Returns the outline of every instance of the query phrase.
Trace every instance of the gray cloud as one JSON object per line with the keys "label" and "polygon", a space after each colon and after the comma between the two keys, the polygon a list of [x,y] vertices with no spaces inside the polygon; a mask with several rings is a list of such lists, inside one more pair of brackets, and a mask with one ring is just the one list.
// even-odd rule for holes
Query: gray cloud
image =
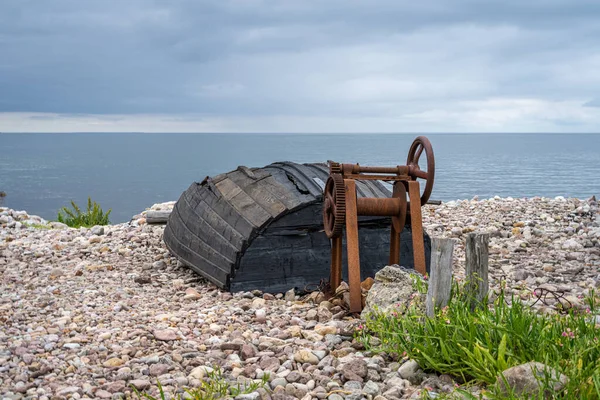
{"label": "gray cloud", "polygon": [[195,121],[210,119],[218,129],[224,119],[267,123],[268,118],[285,127],[282,116],[295,121],[323,121],[323,130],[335,130],[343,119],[368,119],[374,128],[401,130],[410,125],[425,130],[442,128],[434,118],[444,118],[458,129],[471,129],[473,119],[485,128],[530,129],[573,128],[598,131],[600,117],[594,101],[600,88],[600,47],[600,2],[559,0],[507,1],[444,0],[415,2],[388,0],[369,2],[354,0],[252,1],[96,1],[56,0],[51,2],[27,1],[0,2],[0,113],[19,113],[38,113],[31,118],[50,118],[54,115],[138,115],[174,116]]}

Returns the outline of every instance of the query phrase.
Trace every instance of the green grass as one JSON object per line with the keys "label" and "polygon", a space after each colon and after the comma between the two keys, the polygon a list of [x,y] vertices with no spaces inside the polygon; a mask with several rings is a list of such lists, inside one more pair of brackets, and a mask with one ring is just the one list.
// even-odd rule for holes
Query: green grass
{"label": "green grass", "polygon": [[36,229],[47,230],[52,229],[52,226],[49,224],[45,224],[31,223],[23,222],[23,225],[30,228]]}
{"label": "green grass", "polygon": [[101,207],[96,202],[92,202],[91,198],[88,197],[87,209],[86,212],[82,212],[79,206],[73,201],[71,201],[72,210],[64,206],[58,213],[58,221],[67,225],[67,226],[76,228],[83,227],[89,228],[98,225],[107,225],[110,223],[109,219],[110,209],[108,212],[104,213]]}
{"label": "green grass", "polygon": [[[578,314],[573,311],[566,315],[541,315],[522,302],[519,298],[511,297],[508,303],[503,291],[493,302],[471,311],[469,307],[470,300],[462,285],[454,282],[451,299],[447,307],[437,311],[434,317],[426,318],[420,308],[414,304],[401,314],[394,313],[390,314],[374,313],[367,318],[365,325],[357,334],[357,338],[371,351],[397,354],[414,359],[425,370],[453,376],[461,383],[483,385],[491,398],[519,398],[511,395],[502,397],[498,394],[494,385],[499,374],[507,368],[531,361],[542,362],[568,376],[570,382],[561,393],[552,393],[550,398],[561,399],[600,399],[600,330],[593,320],[593,313],[596,308],[596,299],[593,293],[587,301],[589,308],[588,312]],[[551,382],[541,384],[545,393],[551,388]],[[419,292],[426,292],[426,285],[420,284]],[[538,398],[545,398],[542,391]],[[374,335],[379,341],[371,340]]]}
{"label": "green grass", "polygon": [[133,388],[134,392],[138,399],[144,398],[150,400],[179,400],[185,398],[195,400],[216,400],[226,398],[233,398],[241,394],[247,394],[255,392],[258,388],[264,388],[267,384],[269,380],[269,375],[265,374],[263,378],[258,382],[254,381],[244,384],[240,382],[230,382],[224,377],[220,368],[216,368],[211,372],[207,372],[207,377],[201,382],[201,386],[197,388],[185,390],[186,395],[168,396],[164,391],[160,383],[157,384],[159,392],[159,397],[157,398],[145,393],[140,393],[137,389]]}

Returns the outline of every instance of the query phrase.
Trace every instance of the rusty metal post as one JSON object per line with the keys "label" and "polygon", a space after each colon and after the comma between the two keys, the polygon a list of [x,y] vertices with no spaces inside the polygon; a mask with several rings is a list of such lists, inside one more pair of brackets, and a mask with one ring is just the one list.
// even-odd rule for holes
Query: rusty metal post
{"label": "rusty metal post", "polygon": [[423,275],[426,275],[426,269],[425,254],[423,233],[422,222],[420,194],[419,184],[418,181],[409,181],[408,184],[409,190],[410,210],[411,220],[412,236],[415,270]]}
{"label": "rusty metal post", "polygon": [[394,182],[392,197],[399,200],[400,202],[399,210],[397,210],[397,214],[393,216],[392,220],[390,238],[390,250],[389,265],[395,265],[400,263],[400,255],[401,233],[406,221],[406,189],[403,182]]}
{"label": "rusty metal post", "polygon": [[389,265],[396,265],[400,263],[400,232],[398,232],[393,223],[391,227],[390,242],[390,248]]}
{"label": "rusty metal post", "polygon": [[346,198],[346,233],[348,260],[348,275],[350,294],[350,312],[360,312],[362,309],[362,297],[360,283],[361,283],[360,268],[359,243],[358,238],[358,222],[356,185],[355,181],[347,178],[344,182]]}
{"label": "rusty metal post", "polygon": [[338,236],[331,239],[332,243],[331,262],[330,279],[330,287],[333,293],[338,288],[341,282],[342,278],[342,236]]}

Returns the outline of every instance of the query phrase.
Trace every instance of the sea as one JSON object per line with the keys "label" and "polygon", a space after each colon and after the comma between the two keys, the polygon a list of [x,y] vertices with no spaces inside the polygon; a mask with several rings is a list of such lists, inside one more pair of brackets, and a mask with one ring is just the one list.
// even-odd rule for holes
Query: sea
{"label": "sea", "polygon": [[[54,220],[58,210],[73,201],[84,206],[89,196],[106,210],[111,209],[110,219],[112,223],[124,222],[153,204],[177,199],[195,181],[235,169],[239,166],[261,167],[277,161],[312,162],[333,161],[366,165],[394,166],[406,164],[409,147],[418,134],[288,134],[99,133],[0,133],[0,190],[7,195],[0,198],[1,205]],[[435,182],[431,199],[446,201],[471,198],[557,196],[587,198],[600,195],[600,134],[440,134],[426,134],[432,144],[435,158]]]}

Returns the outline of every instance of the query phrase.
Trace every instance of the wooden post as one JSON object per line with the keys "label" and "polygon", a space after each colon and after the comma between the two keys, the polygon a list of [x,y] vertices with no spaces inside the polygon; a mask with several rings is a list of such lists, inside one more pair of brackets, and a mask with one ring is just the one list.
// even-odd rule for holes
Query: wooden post
{"label": "wooden post", "polygon": [[346,217],[347,263],[348,261],[348,279],[350,295],[350,312],[354,313],[362,311],[362,302],[360,266],[358,228],[357,211],[357,201],[356,184],[354,180],[350,179],[345,179]]}
{"label": "wooden post", "polygon": [[429,317],[434,316],[436,308],[440,308],[446,306],[450,298],[451,287],[452,283],[452,266],[454,243],[456,242],[452,239],[432,238],[431,247],[431,262],[429,283],[426,301],[426,312]]}
{"label": "wooden post", "polygon": [[465,257],[466,265],[465,269],[466,277],[466,289],[471,298],[470,309],[475,309],[487,295],[489,290],[488,273],[488,256],[489,234],[471,233],[467,235],[465,247]]}

